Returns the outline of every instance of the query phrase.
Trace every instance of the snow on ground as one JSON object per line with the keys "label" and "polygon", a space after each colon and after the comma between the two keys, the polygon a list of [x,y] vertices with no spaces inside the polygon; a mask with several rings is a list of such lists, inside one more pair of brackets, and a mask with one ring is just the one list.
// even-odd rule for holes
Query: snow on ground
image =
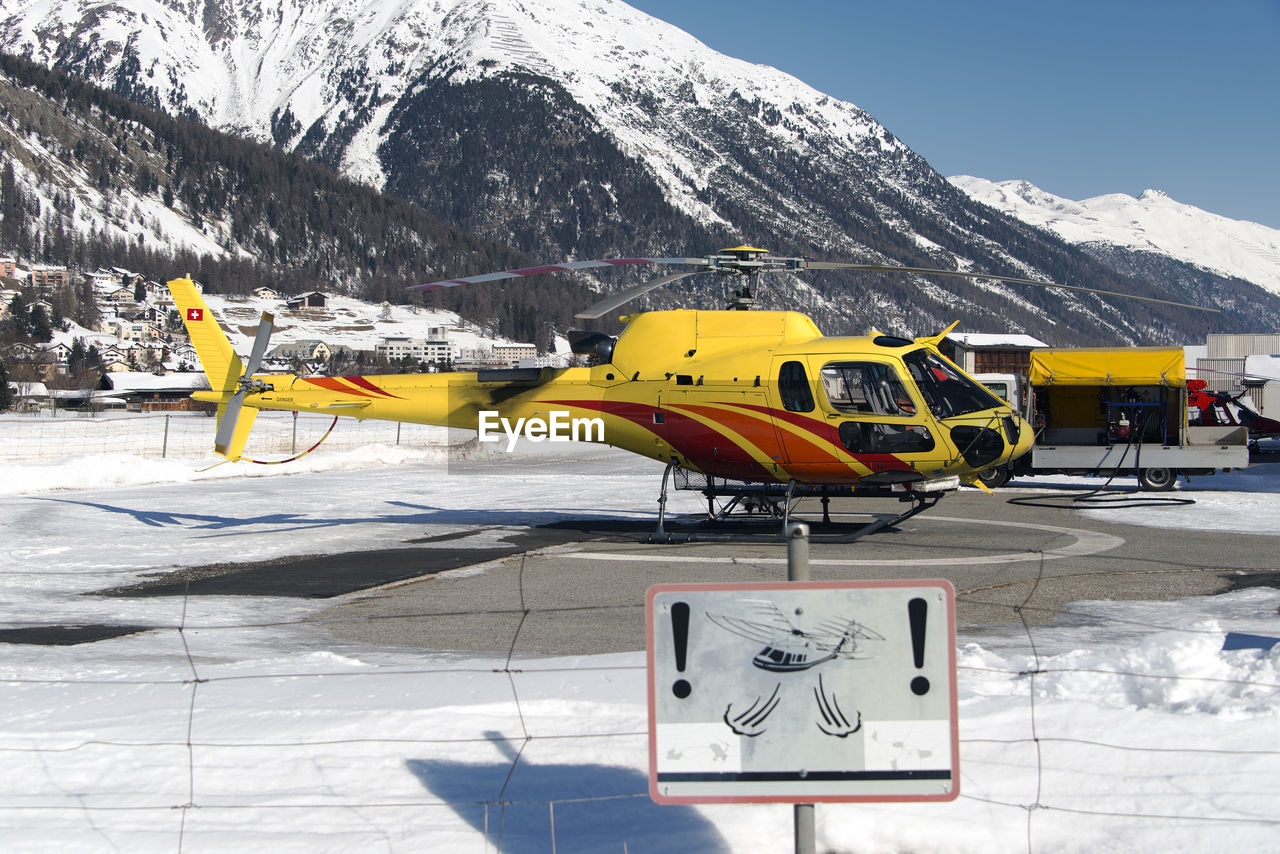
{"label": "snow on ground", "polygon": [[[386,446],[316,452],[300,468],[225,466],[197,475],[210,459],[87,454],[60,460],[0,463],[0,516],[10,556],[0,580],[0,630],[53,623],[160,625],[170,628],[69,647],[0,643],[0,755],[0,847],[11,851],[135,851],[494,851],[648,851],[789,851],[792,819],[789,806],[655,806],[647,796],[646,702],[643,654],[515,659],[337,642],[298,620],[322,606],[310,600],[218,596],[135,599],[83,595],[177,565],[265,559],[290,553],[392,547],[413,536],[584,516],[653,513],[657,464],[608,450],[548,448],[459,472],[433,449]],[[818,850],[884,852],[1276,850],[1276,787],[1280,780],[1280,648],[1222,651],[1226,632],[1280,635],[1280,590],[1256,589],[1173,602],[1087,602],[1057,625],[1035,629],[1035,647],[1007,632],[965,634],[959,640],[962,795],[952,804],[818,805]],[[1196,480],[1197,524],[1218,526],[1274,534],[1280,474],[1258,469]],[[1028,494],[1057,492],[1057,479],[1022,489]],[[24,425],[0,421],[0,441]]]}

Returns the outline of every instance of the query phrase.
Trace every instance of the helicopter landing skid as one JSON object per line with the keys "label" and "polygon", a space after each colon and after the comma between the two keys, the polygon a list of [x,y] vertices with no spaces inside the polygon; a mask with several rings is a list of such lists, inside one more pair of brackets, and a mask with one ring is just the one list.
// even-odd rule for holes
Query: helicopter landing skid
{"label": "helicopter landing skid", "polygon": [[[658,528],[648,538],[648,542],[742,542],[783,541],[793,513],[802,498],[819,497],[822,503],[822,523],[813,523],[812,542],[850,543],[870,534],[889,529],[935,505],[945,493],[910,490],[896,491],[889,487],[819,486],[800,485],[793,480],[784,485],[733,481],[690,473],[669,463],[663,476],[659,500]],[[776,533],[766,530],[725,532],[704,530],[668,531],[666,527],[666,503],[673,470],[676,489],[701,491],[707,500],[708,510],[703,525],[735,521],[745,524],[777,521]],[[852,497],[894,497],[900,502],[911,502],[910,508],[896,515],[878,514],[871,522],[856,526],[833,523],[830,516],[830,499],[837,496]],[[839,531],[823,532],[827,525]]]}

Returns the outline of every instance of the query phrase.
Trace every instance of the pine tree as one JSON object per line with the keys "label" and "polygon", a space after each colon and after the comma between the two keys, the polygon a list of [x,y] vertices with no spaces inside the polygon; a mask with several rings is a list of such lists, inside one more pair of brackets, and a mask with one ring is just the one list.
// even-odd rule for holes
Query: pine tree
{"label": "pine tree", "polygon": [[21,235],[21,206],[12,162],[6,159],[0,171],[0,248],[9,251],[18,251]]}
{"label": "pine tree", "polygon": [[0,411],[6,411],[13,407],[14,399],[13,391],[9,388],[8,372],[3,359],[0,359]]}
{"label": "pine tree", "polygon": [[30,336],[37,342],[49,342],[53,336],[53,329],[50,321],[43,307],[37,305],[30,310],[28,326]]}

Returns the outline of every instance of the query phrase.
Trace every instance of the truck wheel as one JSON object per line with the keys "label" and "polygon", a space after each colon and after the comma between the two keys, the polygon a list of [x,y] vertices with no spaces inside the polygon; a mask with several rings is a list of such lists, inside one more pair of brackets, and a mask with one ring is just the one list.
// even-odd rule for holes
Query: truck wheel
{"label": "truck wheel", "polygon": [[1144,468],[1139,470],[1137,476],[1140,487],[1146,491],[1168,491],[1172,489],[1177,479],[1177,471],[1169,468]]}
{"label": "truck wheel", "polygon": [[979,480],[988,488],[991,489],[1002,487],[1012,479],[1012,474],[1007,466],[996,466],[981,471],[978,475]]}

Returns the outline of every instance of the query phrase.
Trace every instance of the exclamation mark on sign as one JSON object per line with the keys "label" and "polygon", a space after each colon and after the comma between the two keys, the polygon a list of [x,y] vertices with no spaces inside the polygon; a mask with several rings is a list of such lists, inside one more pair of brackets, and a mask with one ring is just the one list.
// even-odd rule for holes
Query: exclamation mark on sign
{"label": "exclamation mark on sign", "polygon": [[[690,607],[687,602],[679,601],[672,604],[671,613],[675,658],[677,671],[681,673],[685,672],[688,644],[688,635],[690,619]],[[685,699],[691,694],[692,686],[686,679],[679,679],[674,682],[672,689],[675,696],[680,699]]]}
{"label": "exclamation mark on sign", "polygon": [[[917,669],[923,668],[924,662],[926,623],[928,604],[924,598],[914,598],[908,601],[908,612],[914,664]],[[930,688],[929,680],[921,675],[912,679],[910,687],[914,694],[921,696],[927,693]]]}

